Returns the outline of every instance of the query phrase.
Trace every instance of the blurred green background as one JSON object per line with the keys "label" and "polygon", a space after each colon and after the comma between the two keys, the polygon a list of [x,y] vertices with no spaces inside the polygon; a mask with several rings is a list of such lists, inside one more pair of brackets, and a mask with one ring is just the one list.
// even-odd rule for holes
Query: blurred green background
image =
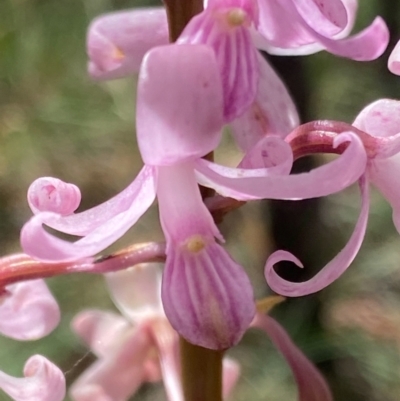
{"label": "blurred green background", "polygon": [[[89,20],[102,13],[134,6],[159,5],[159,1],[85,0],[0,0],[0,245],[2,254],[20,251],[18,239],[20,228],[31,215],[26,200],[26,190],[32,181],[41,176],[53,176],[78,185],[83,193],[82,210],[102,202],[125,187],[135,176],[141,166],[134,133],[135,77],[104,83],[94,83],[86,75],[85,35]],[[373,192],[368,233],[360,254],[347,273],[327,289],[315,295],[286,301],[272,313],[286,328],[296,342],[320,367],[329,381],[336,401],[398,401],[400,397],[400,239],[392,224],[390,207],[380,195]],[[304,273],[293,266],[281,266],[282,274],[294,280],[302,280],[312,275],[340,250],[352,232],[359,210],[359,195],[356,187],[319,201],[287,202],[254,202],[230,214],[221,226],[231,253],[248,271],[259,298],[269,293],[262,274],[266,257],[275,247],[293,251],[305,264]],[[296,98],[304,121],[320,118],[339,119],[350,123],[359,111],[370,102],[382,97],[400,98],[400,77],[392,76],[386,69],[387,52],[379,61],[360,63],[323,53],[301,58],[269,58],[285,79]],[[49,283],[63,311],[62,323],[51,335],[40,341],[22,343],[0,338],[0,369],[14,375],[21,375],[24,361],[35,352],[43,354],[58,364],[66,374],[69,383],[95,359],[70,331],[69,324],[74,314],[86,307],[114,309],[101,276],[77,275],[50,279]],[[230,352],[242,365],[242,376],[231,400],[297,400],[295,385],[286,364],[262,334],[252,331],[246,334],[241,344]],[[400,36],[400,5],[394,1],[362,0],[355,32],[364,27],[379,13],[388,21],[393,37],[389,50]],[[154,207],[113,249],[136,242],[163,238]],[[240,156],[227,135],[217,153],[217,161],[233,165]],[[162,385],[145,385],[135,399],[164,399]],[[297,170],[309,169],[319,161],[309,159],[297,164]],[[0,394],[0,400],[10,400],[7,396]]]}

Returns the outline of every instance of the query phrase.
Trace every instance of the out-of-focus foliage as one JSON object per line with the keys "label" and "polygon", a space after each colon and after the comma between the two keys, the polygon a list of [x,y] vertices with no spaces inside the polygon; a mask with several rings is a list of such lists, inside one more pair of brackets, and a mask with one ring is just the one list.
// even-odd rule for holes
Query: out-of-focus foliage
{"label": "out-of-focus foliage", "polygon": [[[98,14],[131,6],[158,5],[158,1],[98,0],[1,0],[0,5],[0,245],[2,254],[19,251],[18,236],[21,226],[31,215],[25,199],[27,187],[36,177],[50,175],[78,185],[83,193],[82,209],[98,204],[124,188],[135,176],[141,165],[134,133],[135,77],[107,83],[91,82],[86,74],[85,33],[89,21]],[[379,195],[374,194],[368,235],[359,257],[344,276],[328,289],[317,295],[290,300],[277,308],[276,315],[304,351],[319,364],[330,381],[337,401],[398,401],[400,393],[400,238],[393,228],[390,208]],[[350,122],[362,107],[380,97],[400,97],[400,78],[392,76],[386,69],[386,59],[364,64],[322,53],[300,59],[295,65],[301,67],[301,81],[294,84],[307,102],[302,105],[307,119],[332,118]],[[79,275],[48,280],[61,306],[63,317],[60,327],[46,339],[27,344],[0,338],[0,368],[12,374],[20,374],[24,362],[30,354],[42,353],[60,365],[70,382],[94,359],[69,331],[69,322],[75,313],[85,307],[113,308],[101,277]],[[357,188],[305,207],[304,218],[282,228],[283,236],[292,240],[305,264],[321,266],[343,246],[353,227],[359,208]],[[243,366],[243,376],[232,400],[296,400],[294,383],[283,360],[261,334],[251,331],[231,354],[239,359]],[[248,205],[228,216],[221,227],[233,256],[247,268],[260,298],[268,293],[262,274],[264,261],[274,246],[274,233],[270,229],[273,216],[265,208],[266,201]],[[400,7],[393,2],[361,1],[357,30],[369,23],[378,12],[389,20],[395,41],[400,23]],[[132,242],[161,238],[156,208],[112,248],[116,249]],[[218,160],[232,165],[238,160],[238,154],[227,136],[217,153]],[[162,399],[162,395],[145,386],[136,399]],[[293,206],[286,204],[285,214]],[[0,400],[9,400],[2,393]]]}

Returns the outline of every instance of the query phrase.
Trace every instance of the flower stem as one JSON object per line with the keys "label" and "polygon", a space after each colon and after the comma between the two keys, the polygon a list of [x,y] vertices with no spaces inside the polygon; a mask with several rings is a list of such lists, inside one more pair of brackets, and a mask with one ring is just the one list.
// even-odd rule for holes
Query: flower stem
{"label": "flower stem", "polygon": [[182,378],[184,398],[187,401],[222,401],[222,365],[223,351],[217,351],[208,349],[191,344],[184,339],[180,337],[180,349],[182,373]]}
{"label": "flower stem", "polygon": [[192,17],[200,13],[203,9],[203,0],[163,0],[165,4],[167,12],[168,17],[169,29],[170,41],[175,42],[180,35],[183,30]]}
{"label": "flower stem", "polygon": [[[215,351],[191,344],[181,337],[180,340],[180,350],[183,392],[185,401],[222,401],[222,365],[223,351]],[[168,17],[170,41],[175,42],[182,32],[185,27],[192,17],[200,13],[203,9],[203,0],[163,0],[166,7]],[[213,195],[213,192],[206,188],[201,188],[202,195],[203,199]],[[204,158],[213,160],[213,151]]]}

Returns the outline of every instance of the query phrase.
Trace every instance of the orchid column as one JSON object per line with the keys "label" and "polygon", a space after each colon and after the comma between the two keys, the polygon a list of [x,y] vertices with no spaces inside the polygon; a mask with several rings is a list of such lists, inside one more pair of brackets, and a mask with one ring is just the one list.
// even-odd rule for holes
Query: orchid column
{"label": "orchid column", "polygon": [[[223,352],[209,349],[193,345],[181,337],[180,346],[180,351],[182,367],[182,381],[184,397],[188,401],[222,401],[222,362]],[[183,30],[192,17],[203,10],[203,0],[164,0],[167,11],[168,17],[170,37],[171,41],[177,40]]]}

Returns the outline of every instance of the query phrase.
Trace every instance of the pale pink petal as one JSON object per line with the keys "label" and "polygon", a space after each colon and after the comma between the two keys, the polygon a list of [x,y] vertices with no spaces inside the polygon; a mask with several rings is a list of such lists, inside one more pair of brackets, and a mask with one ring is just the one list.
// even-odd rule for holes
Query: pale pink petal
{"label": "pale pink petal", "polygon": [[247,170],[243,169],[233,169],[216,165],[205,160],[196,160],[196,169],[198,181],[203,186],[214,188],[219,194],[239,200],[264,199],[286,199],[297,200],[325,196],[342,190],[358,180],[365,171],[367,158],[365,150],[361,141],[354,133],[342,133],[334,139],[334,146],[336,147],[345,142],[350,141],[349,145],[343,153],[338,158],[331,162],[306,173],[286,176],[272,174],[266,169]]}
{"label": "pale pink petal", "polygon": [[61,215],[68,215],[74,212],[78,207],[81,200],[81,196],[79,188],[73,184],[66,183],[56,178],[48,177],[43,177],[34,181],[29,187],[27,197],[29,205],[33,213],[36,214],[42,211],[48,211],[57,213]]}
{"label": "pale pink petal", "polygon": [[43,280],[34,280],[10,285],[6,287],[6,292],[2,297],[0,308],[0,333],[9,337],[19,340],[35,340],[44,337],[54,330],[60,320],[60,311],[57,303]]}
{"label": "pale pink petal", "polygon": [[16,378],[8,375],[0,370],[0,389],[10,396],[14,401],[63,401],[65,396],[65,389],[66,385],[64,376],[62,372],[58,367],[42,356],[38,355],[33,355],[26,363],[24,367],[24,378]]}
{"label": "pale pink petal", "polygon": [[[165,313],[174,328],[191,343],[213,349],[225,349],[237,343],[247,328],[254,314],[254,303],[252,287],[247,276],[242,267],[232,260],[226,251],[215,242],[215,237],[221,237],[209,212],[202,201],[195,177],[192,163],[158,168],[157,189],[161,222],[167,241],[167,256],[162,285],[162,296]],[[170,191],[173,184],[174,191]]]}
{"label": "pale pink petal", "polygon": [[[146,177],[139,181],[141,186],[130,200],[129,206],[125,209],[114,211],[118,213],[96,228],[83,238],[73,243],[57,238],[47,232],[43,227],[43,223],[57,220],[58,215],[48,212],[39,213],[26,223],[21,232],[21,244],[25,252],[31,256],[44,261],[71,261],[94,255],[103,250],[122,236],[142,215],[150,206],[153,202],[155,197],[155,190],[151,168]],[[90,216],[94,220],[103,218],[96,213],[95,216]],[[59,217],[61,221],[64,217]]]}
{"label": "pale pink petal", "polygon": [[293,154],[290,145],[281,138],[281,137],[273,135],[268,135],[263,138],[247,152],[238,166],[240,168],[247,169],[268,168],[268,172],[271,174],[281,174],[286,175],[290,173],[293,162]]}
{"label": "pale pink petal", "polygon": [[167,395],[168,401],[184,401],[182,386],[180,365],[179,352],[179,337],[177,332],[172,328],[166,318],[154,320],[151,326],[151,333],[158,352],[162,371],[163,382]]}
{"label": "pale pink petal", "polygon": [[292,0],[299,13],[308,25],[323,35],[328,36],[333,36],[343,30],[348,24],[348,17],[346,8],[341,0]]}
{"label": "pale pink petal", "polygon": [[[248,28],[254,14],[253,7],[249,7],[256,2],[247,2],[247,10],[241,7],[243,1],[214,1],[206,10],[193,18],[186,27],[176,43],[199,44],[205,44],[211,47],[215,52],[222,80],[224,100],[224,113],[225,121],[229,122],[243,113],[255,99],[258,84],[259,68],[257,59],[258,53],[252,42],[251,34]],[[229,14],[232,10],[241,13],[242,23],[234,24],[229,23]]]}
{"label": "pale pink petal", "polygon": [[292,370],[293,374],[298,386],[298,401],[332,401],[332,396],[326,381],[316,368],[302,352],[293,342],[284,329],[279,323],[267,315],[263,315],[258,313],[251,326],[259,328],[265,332],[284,357]]}
{"label": "pale pink petal", "polygon": [[170,45],[156,48],[147,53],[141,69],[138,86],[137,123],[137,138],[142,157],[146,164],[155,165],[168,165],[203,156],[214,149],[219,143],[223,122],[222,107],[222,86],[214,53],[207,45]]}
{"label": "pale pink petal", "polygon": [[389,69],[393,74],[400,75],[400,41],[399,41],[394,48],[391,53],[388,60],[388,67]]}
{"label": "pale pink petal", "polygon": [[376,159],[371,162],[369,168],[369,177],[372,183],[381,191],[384,196],[391,204],[393,211],[393,222],[398,232],[400,233],[400,156],[399,154],[387,159]]}
{"label": "pale pink petal", "polygon": [[87,52],[89,57],[88,70],[91,77],[95,79],[111,79],[123,77],[131,74],[138,73],[143,58],[147,51],[156,46],[167,44],[169,40],[168,26],[166,12],[164,8],[146,8],[112,13],[103,15],[95,19],[89,27],[87,37]]}
{"label": "pale pink petal", "polygon": [[358,115],[353,123],[354,126],[367,133],[376,139],[375,148],[376,158],[386,158],[394,155],[400,152],[400,101],[392,99],[380,99],[365,107]]}
{"label": "pale pink petal", "polygon": [[247,329],[255,313],[253,293],[252,287],[246,274],[242,267],[231,259],[227,252],[218,244],[212,242],[205,245],[203,249],[195,252],[178,245],[171,246],[165,267],[162,286],[162,296],[165,312],[173,327],[185,338],[193,344],[212,349],[227,349],[238,343]]}
{"label": "pale pink petal", "polygon": [[223,376],[222,380],[223,392],[223,398],[227,398],[232,391],[239,378],[241,370],[240,365],[234,360],[230,358],[223,358]]}
{"label": "pale pink petal", "polygon": [[[380,56],[386,48],[389,38],[388,28],[380,17],[376,18],[371,25],[358,34],[347,39],[343,39],[349,32],[353,23],[356,6],[353,1],[346,1],[343,5],[347,11],[347,24],[335,34],[333,30],[329,35],[329,25],[321,24],[322,20],[318,19],[313,23],[307,18],[307,14],[299,9],[297,3],[289,1],[285,2],[277,2],[271,0],[260,2],[260,34],[252,31],[253,39],[257,47],[273,54],[287,55],[296,54],[309,54],[323,49],[340,56],[362,61],[372,60]],[[329,22],[329,18],[324,20]],[[307,2],[311,0],[303,0]]]}
{"label": "pale pink petal", "polygon": [[130,327],[129,323],[121,316],[111,312],[106,312],[99,310],[84,310],[75,316],[71,323],[71,327],[98,357],[105,357],[112,352],[129,329]]}
{"label": "pale pink petal", "polygon": [[148,327],[143,325],[129,335],[116,351],[97,361],[82,374],[72,385],[70,391],[71,398],[75,401],[88,401],[88,395],[99,394],[101,401],[126,401],[130,396],[134,394],[142,383],[145,376],[145,362],[152,345],[152,341],[150,337]]}
{"label": "pale pink petal", "polygon": [[106,274],[106,280],[115,304],[119,309],[130,321],[138,323],[153,316],[164,316],[161,300],[161,268],[162,264],[154,263],[143,263],[119,272],[111,273]]}
{"label": "pale pink petal", "polygon": [[[136,178],[131,184],[118,194],[109,200],[99,205],[85,211],[79,213],[68,215],[50,213],[45,215],[43,213],[41,218],[43,223],[54,229],[62,232],[68,234],[80,236],[85,236],[122,212],[126,211],[131,207],[133,200],[137,197],[141,190],[142,186],[146,185],[147,182],[152,180],[153,170],[151,166],[144,166],[141,170]],[[59,201],[59,205],[60,211],[65,201],[69,205],[69,193],[61,184],[67,185],[69,190],[74,190],[69,185],[60,181],[57,190],[58,190],[57,197]],[[47,210],[45,209],[41,211],[49,211],[56,212],[56,210]]]}
{"label": "pale pink petal", "polygon": [[278,135],[283,138],[299,125],[299,117],[295,106],[285,86],[282,81],[264,58],[258,54],[258,60],[260,68],[260,78],[256,98],[250,107],[239,117],[231,123],[232,132],[236,142],[243,151],[247,151],[259,141],[263,137],[270,134]]}
{"label": "pale pink petal", "polygon": [[357,34],[348,38],[336,40],[327,38],[316,32],[313,33],[316,41],[323,45],[328,52],[342,57],[346,57],[354,60],[363,61],[369,61],[378,58],[385,50],[389,41],[389,31],[387,25],[381,17],[376,17],[372,23],[366,28]]}
{"label": "pale pink petal", "polygon": [[360,181],[360,185],[362,197],[362,205],[360,214],[354,230],[348,242],[342,250],[320,271],[312,278],[307,281],[299,283],[291,282],[281,278],[275,271],[273,265],[283,260],[293,262],[300,267],[303,267],[300,261],[290,253],[285,251],[275,251],[268,259],[265,268],[265,277],[272,290],[284,296],[301,296],[310,294],[319,291],[332,283],[345,272],[356,256],[362,244],[365,235],[368,217],[369,207],[369,188],[364,176]]}

